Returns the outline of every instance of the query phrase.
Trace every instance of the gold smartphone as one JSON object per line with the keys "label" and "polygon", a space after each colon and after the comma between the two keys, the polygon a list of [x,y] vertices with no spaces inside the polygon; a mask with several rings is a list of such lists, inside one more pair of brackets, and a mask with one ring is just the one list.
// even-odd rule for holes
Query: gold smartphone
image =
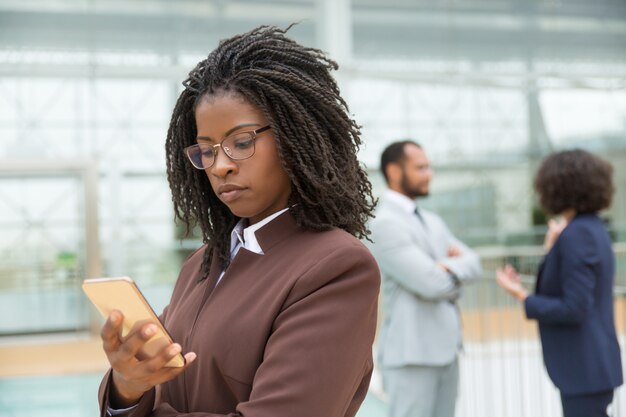
{"label": "gold smartphone", "polygon": [[[156,334],[147,341],[138,355],[139,359],[154,356],[166,346],[174,342],[153,310],[132,279],[128,277],[116,277],[112,278],[105,278],[85,279],[82,285],[83,290],[102,316],[106,319],[114,309],[122,312],[124,317],[122,337],[126,336],[136,322],[147,320],[154,322],[158,328]],[[179,353],[166,364],[167,367],[182,367],[185,363],[184,357]]]}

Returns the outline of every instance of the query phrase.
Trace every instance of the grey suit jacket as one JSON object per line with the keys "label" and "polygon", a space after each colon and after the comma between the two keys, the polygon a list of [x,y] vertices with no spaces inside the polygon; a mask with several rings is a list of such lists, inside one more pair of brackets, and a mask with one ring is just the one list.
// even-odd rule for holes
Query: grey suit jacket
{"label": "grey suit jacket", "polygon": [[[457,303],[463,283],[482,274],[479,257],[469,248],[453,236],[441,218],[432,212],[420,209],[424,224],[414,213],[410,213],[394,200],[384,199],[378,208],[375,219],[371,222],[372,240],[371,249],[380,267],[383,277],[383,322],[379,338],[379,364],[384,367],[392,367],[410,365],[445,365],[453,361],[461,344],[461,325]],[[451,244],[461,248],[462,256],[448,258],[447,251]],[[445,264],[452,273],[445,272],[437,266],[437,261]]]}

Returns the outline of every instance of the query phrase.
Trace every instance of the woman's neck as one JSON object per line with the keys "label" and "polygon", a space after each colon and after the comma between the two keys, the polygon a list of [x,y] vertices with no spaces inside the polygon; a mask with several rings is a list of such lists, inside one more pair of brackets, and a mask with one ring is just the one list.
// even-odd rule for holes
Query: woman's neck
{"label": "woman's neck", "polygon": [[575,209],[571,208],[569,209],[567,209],[561,212],[560,215],[561,216],[565,219],[567,223],[570,223],[572,219],[576,216],[577,213],[576,213]]}

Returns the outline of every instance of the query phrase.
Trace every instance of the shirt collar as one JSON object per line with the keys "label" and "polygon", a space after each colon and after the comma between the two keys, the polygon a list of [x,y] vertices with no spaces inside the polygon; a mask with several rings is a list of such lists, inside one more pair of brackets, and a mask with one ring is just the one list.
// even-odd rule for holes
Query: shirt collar
{"label": "shirt collar", "polygon": [[238,245],[240,245],[248,250],[260,255],[264,254],[257,240],[255,232],[257,231],[283,213],[289,209],[285,208],[273,214],[254,224],[247,227],[243,227],[247,224],[247,219],[241,218],[231,232],[231,254]]}
{"label": "shirt collar", "polygon": [[398,192],[391,189],[387,189],[384,196],[386,200],[392,201],[394,203],[400,206],[404,210],[408,213],[414,213],[416,209],[416,202],[408,197]]}

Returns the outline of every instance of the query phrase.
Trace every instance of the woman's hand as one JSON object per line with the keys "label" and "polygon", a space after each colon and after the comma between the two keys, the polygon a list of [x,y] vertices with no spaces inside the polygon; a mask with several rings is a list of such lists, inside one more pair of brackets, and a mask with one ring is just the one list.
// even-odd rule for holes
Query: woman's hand
{"label": "woman's hand", "polygon": [[103,348],[112,368],[112,387],[110,399],[112,408],[126,408],[137,403],[144,394],[155,386],[174,378],[184,371],[194,360],[196,356],[193,352],[187,353],[185,357],[186,363],[184,367],[164,367],[168,362],[181,351],[181,345],[174,343],[166,347],[156,356],[139,361],[136,356],[145,343],[157,332],[157,326],[153,323],[137,323],[124,338],[120,338],[123,321],[123,314],[118,311],[113,311],[104,325],[101,332]]}
{"label": "woman's hand", "polygon": [[526,289],[522,286],[520,277],[516,270],[512,266],[507,264],[504,268],[497,268],[496,273],[496,279],[499,286],[519,300],[524,301],[528,295]]}
{"label": "woman's hand", "polygon": [[544,248],[547,252],[550,250],[560,235],[563,230],[567,225],[568,223],[566,219],[562,217],[558,219],[550,219],[548,222],[548,230],[545,236],[544,241]]}

